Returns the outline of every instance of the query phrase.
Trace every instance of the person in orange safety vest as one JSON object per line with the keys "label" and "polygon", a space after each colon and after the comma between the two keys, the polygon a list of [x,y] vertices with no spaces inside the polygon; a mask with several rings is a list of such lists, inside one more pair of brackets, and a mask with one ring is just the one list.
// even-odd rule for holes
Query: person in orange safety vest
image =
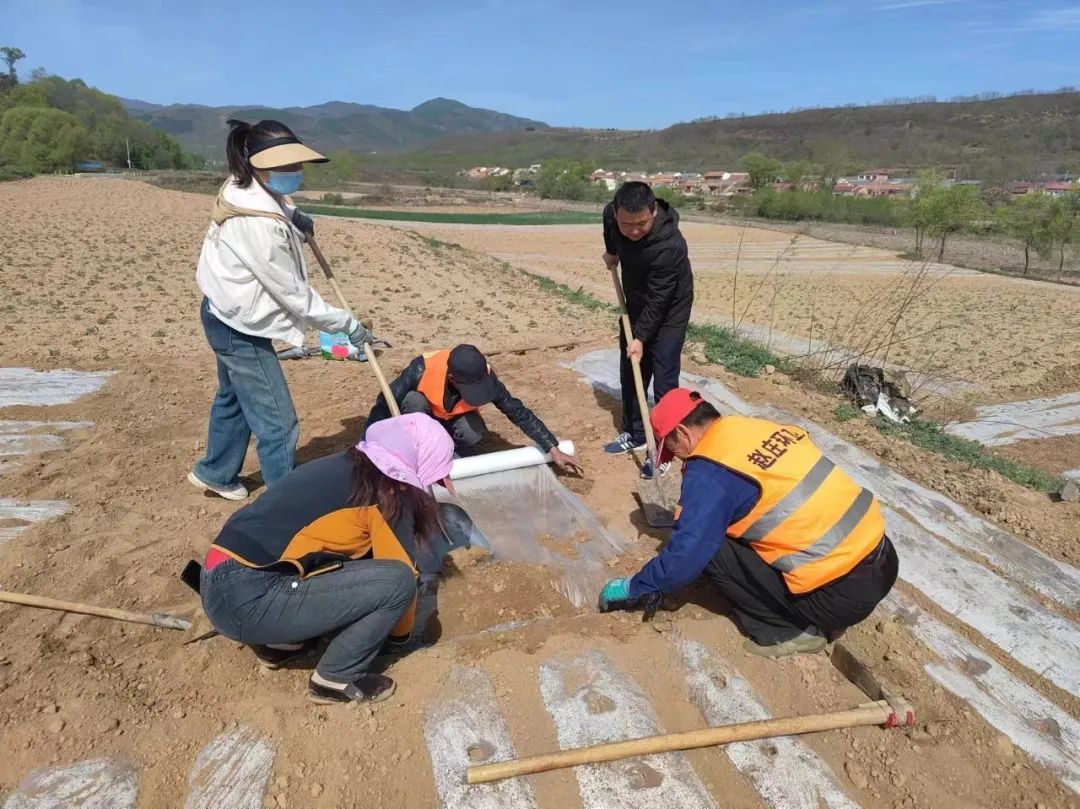
{"label": "person in orange safety vest", "polygon": [[[402,413],[425,413],[442,423],[452,437],[459,454],[467,454],[486,435],[486,426],[478,411],[483,405],[492,404],[545,452],[550,452],[554,464],[563,471],[583,472],[576,458],[559,450],[557,438],[537,416],[518,399],[511,395],[492,369],[484,356],[474,345],[462,344],[450,350],[430,352],[414,358],[389,387]],[[367,427],[390,416],[390,409],[381,393],[367,419]]]}
{"label": "person in orange safety vest", "polygon": [[633,577],[610,580],[601,592],[600,610],[624,609],[682,588],[703,573],[727,599],[747,636],[746,651],[768,657],[820,651],[830,637],[865,619],[892,588],[898,573],[898,557],[888,536],[878,500],[821,453],[803,428],[747,417],[721,414],[697,393],[680,387],[665,395],[650,414],[662,463],[674,456],[685,461],[680,501],[671,538],[662,551]]}

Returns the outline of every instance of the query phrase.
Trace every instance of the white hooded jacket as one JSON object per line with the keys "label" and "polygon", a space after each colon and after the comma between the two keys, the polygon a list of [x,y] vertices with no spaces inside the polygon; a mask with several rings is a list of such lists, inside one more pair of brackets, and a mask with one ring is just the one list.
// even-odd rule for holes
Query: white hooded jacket
{"label": "white hooded jacket", "polygon": [[291,222],[292,206],[279,202],[255,180],[248,188],[240,188],[231,177],[223,187],[215,204],[214,218],[206,234],[197,267],[196,282],[208,300],[211,313],[228,326],[245,334],[284,341],[302,347],[306,329],[316,328],[329,332],[351,333],[359,323],[344,310],[328,305],[310,285],[301,234]]}

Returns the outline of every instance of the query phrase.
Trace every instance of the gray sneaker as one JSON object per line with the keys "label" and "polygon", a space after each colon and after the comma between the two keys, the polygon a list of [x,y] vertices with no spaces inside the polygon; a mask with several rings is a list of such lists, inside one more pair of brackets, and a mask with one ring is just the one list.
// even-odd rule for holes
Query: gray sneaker
{"label": "gray sneaker", "polygon": [[760,645],[749,639],[744,642],[744,650],[749,653],[771,659],[775,659],[797,654],[814,654],[824,649],[827,644],[827,639],[819,633],[816,627],[810,626],[804,632],[792,639],[775,644],[766,646]]}

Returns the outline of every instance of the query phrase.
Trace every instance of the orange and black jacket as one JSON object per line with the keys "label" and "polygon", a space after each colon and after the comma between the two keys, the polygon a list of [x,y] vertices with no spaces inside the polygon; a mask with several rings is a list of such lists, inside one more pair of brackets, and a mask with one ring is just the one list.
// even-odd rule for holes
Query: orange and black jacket
{"label": "orange and black jacket", "polygon": [[[502,413],[545,453],[558,444],[555,436],[535,414],[518,399],[512,396],[496,375],[496,395],[491,403]],[[408,393],[418,390],[426,369],[425,357],[421,355],[415,358],[390,385],[391,391],[399,407]],[[391,414],[384,397],[380,394],[367,419],[366,426],[388,418]],[[460,400],[460,394],[447,384],[442,408],[449,412],[453,410]]]}
{"label": "orange and black jacket", "polygon": [[[333,572],[349,560],[364,559],[399,560],[416,572],[412,513],[406,514],[392,525],[385,520],[378,505],[348,506],[351,474],[347,455],[342,452],[304,464],[282,479],[253,502],[235,513],[225,524],[212,546],[231,558],[249,567],[279,572],[294,572],[302,578]],[[395,637],[411,633],[415,602],[391,632]]]}

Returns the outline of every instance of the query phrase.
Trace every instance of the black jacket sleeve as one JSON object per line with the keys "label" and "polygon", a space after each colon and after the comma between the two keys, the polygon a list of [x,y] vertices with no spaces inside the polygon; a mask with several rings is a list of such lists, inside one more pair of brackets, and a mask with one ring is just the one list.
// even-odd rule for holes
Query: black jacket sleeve
{"label": "black jacket sleeve", "polygon": [[676,246],[663,249],[646,276],[646,297],[645,306],[632,325],[633,337],[646,343],[655,337],[667,314],[678,287],[681,276],[685,269],[686,257],[685,252]]}
{"label": "black jacket sleeve", "polygon": [[608,203],[603,210],[603,233],[606,253],[613,255],[617,255],[618,251],[617,247],[616,236],[617,225],[615,218],[614,208],[612,203]]}
{"label": "black jacket sleeve", "polygon": [[[391,392],[400,408],[406,395],[412,391],[417,390],[426,367],[423,356],[419,356],[414,359],[410,363],[390,385]],[[380,393],[368,416],[364,429],[364,436],[369,426],[379,421],[389,418],[391,413],[384,396]]]}
{"label": "black jacket sleeve", "polygon": [[501,381],[496,377],[497,392],[493,404],[516,426],[529,438],[537,444],[543,452],[548,452],[558,444],[556,437],[536,415],[518,399],[512,396]]}

